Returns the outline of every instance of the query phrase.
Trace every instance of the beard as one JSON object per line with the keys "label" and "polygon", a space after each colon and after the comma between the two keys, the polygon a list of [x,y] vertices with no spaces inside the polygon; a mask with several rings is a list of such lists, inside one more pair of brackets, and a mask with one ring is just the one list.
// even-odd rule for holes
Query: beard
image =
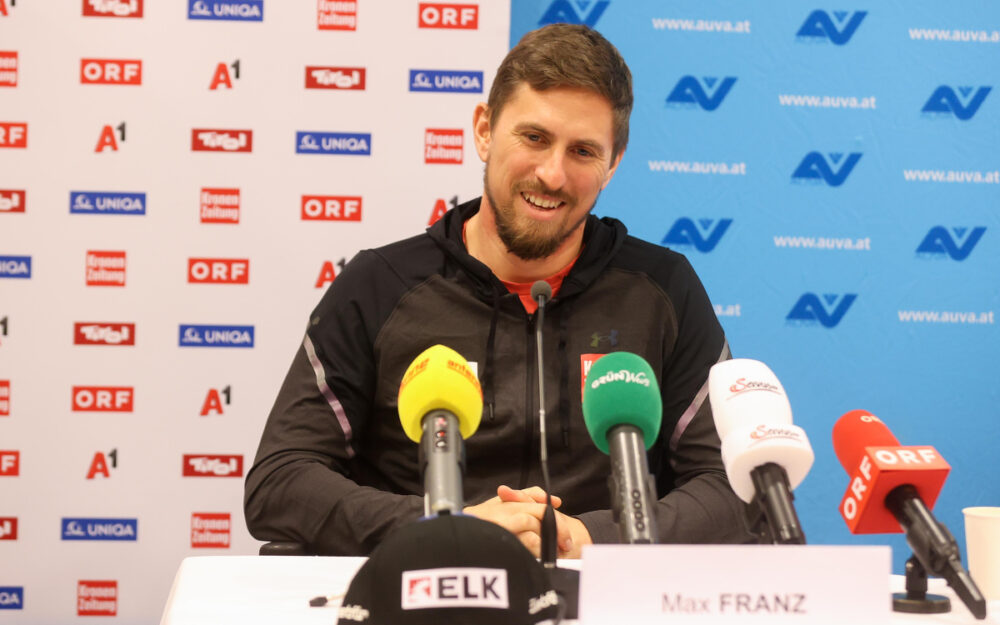
{"label": "beard", "polygon": [[572,211],[573,200],[564,193],[550,191],[539,184],[529,184],[515,185],[509,202],[505,205],[497,203],[489,179],[489,162],[487,161],[484,173],[484,187],[486,196],[493,209],[496,230],[502,242],[510,253],[525,261],[537,260],[550,256],[574,233],[587,218],[596,201],[572,223],[567,223],[566,219],[549,222],[539,222],[517,215],[514,204],[521,192],[525,191],[548,195],[562,200],[567,205],[557,210]]}

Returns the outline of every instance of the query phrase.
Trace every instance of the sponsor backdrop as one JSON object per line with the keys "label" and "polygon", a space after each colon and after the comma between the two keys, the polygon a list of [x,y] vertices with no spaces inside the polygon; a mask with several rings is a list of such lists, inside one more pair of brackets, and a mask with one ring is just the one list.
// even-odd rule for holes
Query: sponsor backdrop
{"label": "sponsor backdrop", "polygon": [[71,0],[54,7],[36,0],[0,0],[0,622],[152,622],[158,618],[180,559],[190,555],[255,553],[241,511],[242,481],[266,415],[314,303],[355,252],[418,232],[450,206],[479,194],[481,169],[469,136],[472,107],[484,97],[501,56],[525,31],[550,21],[585,22],[599,29],[620,48],[635,73],[636,104],[630,149],[596,211],[623,219],[635,235],[685,252],[701,275],[737,355],[765,360],[787,387],[797,422],[809,432],[818,460],[796,497],[810,543],[892,543],[897,573],[908,553],[901,537],[851,537],[837,511],[848,481],[830,446],[831,425],[847,409],[866,408],[882,416],[904,444],[934,444],[954,468],[935,509],[964,545],[961,506],[1000,503],[996,481],[997,391],[986,371],[997,343],[998,113],[994,84],[1000,52],[1000,8],[984,0],[959,11],[928,1],[893,7],[865,4],[836,8],[784,1],[755,6],[734,2],[571,1],[435,2],[208,0],[162,3],[139,0]]}

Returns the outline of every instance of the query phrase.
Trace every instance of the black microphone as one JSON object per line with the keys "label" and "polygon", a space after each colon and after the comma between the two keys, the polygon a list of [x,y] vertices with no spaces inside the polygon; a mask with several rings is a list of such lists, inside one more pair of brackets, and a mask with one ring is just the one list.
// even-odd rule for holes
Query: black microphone
{"label": "black microphone", "polygon": [[537,360],[539,411],[540,453],[540,462],[546,499],[546,508],[543,516],[541,538],[541,560],[550,582],[566,606],[565,618],[576,619],[578,615],[579,571],[557,567],[557,528],[554,508],[552,504],[550,478],[548,464],[544,385],[543,332],[545,304],[552,298],[552,287],[546,280],[538,280],[532,284],[531,295],[538,305],[537,315],[535,321],[535,332]]}

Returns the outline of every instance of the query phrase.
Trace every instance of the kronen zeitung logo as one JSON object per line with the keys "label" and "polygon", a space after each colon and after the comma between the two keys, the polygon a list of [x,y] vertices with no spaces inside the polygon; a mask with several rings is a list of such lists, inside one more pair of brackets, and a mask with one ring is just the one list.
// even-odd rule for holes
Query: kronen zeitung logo
{"label": "kronen zeitung logo", "polygon": [[591,384],[591,388],[595,389],[604,384],[614,382],[622,382],[635,384],[639,384],[645,387],[650,387],[650,381],[644,371],[635,372],[624,369],[617,371],[609,371],[593,381]]}

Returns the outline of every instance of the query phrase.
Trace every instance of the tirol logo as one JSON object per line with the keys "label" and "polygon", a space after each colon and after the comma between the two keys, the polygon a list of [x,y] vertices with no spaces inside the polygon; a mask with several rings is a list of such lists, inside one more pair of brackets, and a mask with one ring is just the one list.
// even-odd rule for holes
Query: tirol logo
{"label": "tirol logo", "polygon": [[296,135],[296,153],[305,154],[330,154],[371,155],[371,133],[310,132],[298,131]]}
{"label": "tirol logo", "polygon": [[310,89],[357,90],[365,90],[366,69],[361,67],[305,66],[305,88]]}
{"label": "tirol logo", "polygon": [[142,60],[125,60],[82,58],[81,62],[80,79],[81,84],[133,85],[142,85]]}
{"label": "tirol logo", "polygon": [[88,251],[86,258],[86,286],[125,286],[126,270],[126,251]]}
{"label": "tirol logo", "polygon": [[837,45],[844,45],[849,41],[866,15],[867,11],[857,11],[853,13],[846,11],[832,11],[833,17],[828,12],[820,10],[814,10],[805,20],[796,35],[800,40],[819,41],[828,40]]}
{"label": "tirol logo", "polygon": [[933,92],[922,109],[922,113],[947,115],[952,114],[960,120],[967,121],[974,116],[991,90],[990,86],[982,86],[977,89],[968,86],[958,87],[958,94],[953,88],[942,85]]}
{"label": "tirol logo", "polygon": [[27,148],[27,132],[28,130],[27,123],[19,122],[0,122],[0,148]]}
{"label": "tirol logo", "polygon": [[355,31],[357,24],[357,0],[317,0],[317,26],[319,30],[344,30]]}
{"label": "tirol logo", "polygon": [[584,24],[593,28],[609,4],[609,0],[553,0],[539,22],[539,26],[555,23]]}
{"label": "tirol logo", "polygon": [[918,255],[926,255],[938,257],[947,256],[956,261],[964,261],[970,254],[987,229],[983,226],[972,228],[960,227],[952,228],[954,238],[944,226],[934,226],[928,233],[918,247],[916,251]]}
{"label": "tirol logo", "polygon": [[668,106],[683,108],[693,108],[697,106],[706,111],[715,111],[720,105],[737,80],[737,77],[725,77],[721,81],[715,77],[705,77],[700,81],[692,75],[686,75],[680,79],[665,101]]}
{"label": "tirol logo", "polygon": [[425,70],[411,69],[409,77],[409,91],[414,92],[440,92],[463,93],[483,93],[483,72],[473,71]]}
{"label": "tirol logo", "polygon": [[249,259],[200,258],[188,258],[188,283],[237,284],[249,284]]}
{"label": "tirol logo", "polygon": [[0,517],[0,540],[17,540],[18,530],[18,519],[15,517]]}
{"label": "tirol logo", "polygon": [[243,473],[243,455],[193,454],[184,454],[182,473],[183,477],[241,477]]}
{"label": "tirol logo", "polygon": [[349,221],[360,222],[362,218],[362,196],[329,196],[303,195],[301,199],[301,219],[312,221]]}
{"label": "tirol logo", "polygon": [[193,129],[192,130],[191,147],[192,151],[235,152],[252,152],[252,130]]}
{"label": "tirol logo", "polygon": [[31,279],[32,261],[31,256],[6,256],[0,255],[0,279],[5,278],[10,278]]}
{"label": "tirol logo", "polygon": [[231,536],[231,513],[193,513],[191,520],[191,548],[229,548]]}
{"label": "tirol logo", "polygon": [[23,586],[0,586],[0,609],[17,610],[23,609],[24,601],[24,591]]}
{"label": "tirol logo", "polygon": [[115,616],[117,612],[118,589],[116,580],[78,580],[77,612],[78,616]]}
{"label": "tirol logo", "polygon": [[691,218],[683,217],[676,221],[661,242],[662,245],[671,245],[676,247],[691,246],[703,253],[711,252],[716,247],[728,228],[732,223],[733,219],[721,219],[717,220],[705,219],[698,220],[697,224]]}
{"label": "tirol logo", "polygon": [[733,395],[728,398],[747,392],[758,391],[762,391],[771,392],[777,394],[783,394],[779,386],[771,382],[763,381],[748,380],[745,378],[739,378],[728,388]]}
{"label": "tirol logo", "polygon": [[813,293],[805,293],[799,299],[788,314],[786,320],[791,323],[806,325],[818,323],[827,328],[835,327],[840,323],[847,311],[856,299],[857,294],[845,294],[840,296],[833,294],[824,294],[821,298]]}
{"label": "tirol logo", "polygon": [[0,380],[0,416],[10,416],[10,399],[11,397],[10,380]]}
{"label": "tirol logo", "polygon": [[82,16],[99,17],[140,18],[143,16],[143,4],[144,0],[83,0]]}
{"label": "tirol logo", "polygon": [[76,540],[137,541],[137,530],[138,520],[134,518],[65,518],[61,518],[61,541]]}
{"label": "tirol logo", "polygon": [[0,51],[0,87],[16,87],[18,75],[18,53],[15,51]]}
{"label": "tirol logo", "polygon": [[239,223],[240,213],[240,188],[202,188],[200,196],[200,209],[199,214],[201,223]]}
{"label": "tirol logo", "polygon": [[464,130],[460,129],[429,129],[425,130],[425,147],[424,162],[428,164],[461,164],[463,160]]}
{"label": "tirol logo", "polygon": [[470,567],[450,567],[418,570],[404,570],[402,574],[402,597],[401,606],[403,610],[467,607],[505,609],[509,607],[508,584],[506,569]]}
{"label": "tirol logo", "polygon": [[15,477],[19,476],[19,468],[20,452],[13,450],[0,450],[0,476],[9,477]]}
{"label": "tirol logo", "polygon": [[98,192],[70,191],[70,214],[103,214],[126,215],[146,215],[146,194],[142,192]]}
{"label": "tirol logo", "polygon": [[26,206],[26,192],[23,190],[12,190],[0,189],[0,213],[13,213],[15,212],[24,213]]}
{"label": "tirol logo", "polygon": [[135,323],[93,322],[74,322],[74,345],[90,345],[131,346],[135,345]]}
{"label": "tirol logo", "polygon": [[179,347],[227,347],[250,348],[254,347],[254,326],[197,325],[189,325],[181,324],[179,328]]}
{"label": "tirol logo", "polygon": [[473,30],[478,28],[478,6],[466,4],[436,3],[420,3],[418,7],[418,28],[467,29]]}
{"label": "tirol logo", "polygon": [[836,187],[842,185],[862,156],[859,152],[849,153],[845,159],[843,153],[829,153],[829,161],[820,152],[814,151],[808,153],[800,163],[792,175],[792,182],[818,183],[823,182],[830,186]]}
{"label": "tirol logo", "polygon": [[133,412],[133,405],[134,391],[133,387],[75,386],[72,389],[72,410],[76,412]]}
{"label": "tirol logo", "polygon": [[263,21],[263,0],[188,0],[188,19],[201,20],[259,21]]}

